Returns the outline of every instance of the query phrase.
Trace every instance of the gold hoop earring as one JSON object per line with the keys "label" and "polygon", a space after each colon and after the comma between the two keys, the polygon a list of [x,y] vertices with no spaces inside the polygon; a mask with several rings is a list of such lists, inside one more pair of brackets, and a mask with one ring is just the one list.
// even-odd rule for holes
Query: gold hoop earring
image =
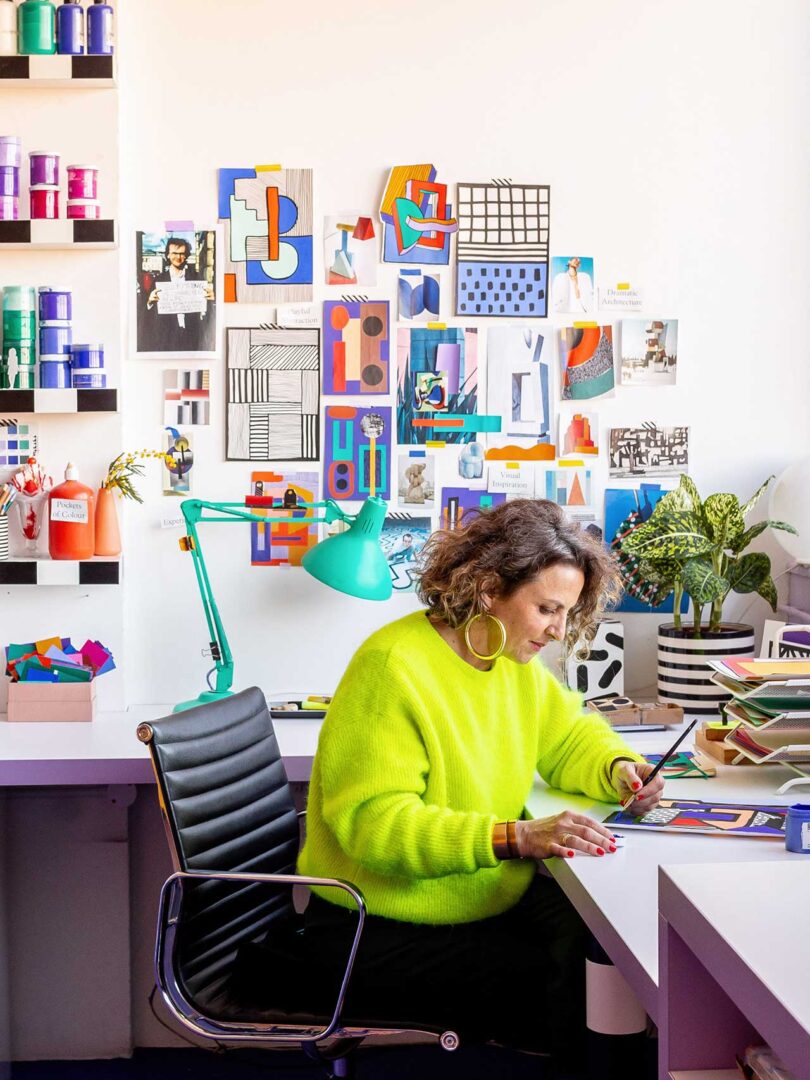
{"label": "gold hoop earring", "polygon": [[[480,660],[485,661],[491,661],[497,659],[503,652],[505,648],[507,640],[507,636],[505,627],[501,620],[487,612],[472,615],[464,625],[464,639],[467,647],[471,654]],[[501,641],[499,646],[493,654],[489,655],[484,655],[476,652],[471,643],[470,638],[470,629],[473,623],[479,618],[487,618],[492,619],[500,631],[501,637]]]}

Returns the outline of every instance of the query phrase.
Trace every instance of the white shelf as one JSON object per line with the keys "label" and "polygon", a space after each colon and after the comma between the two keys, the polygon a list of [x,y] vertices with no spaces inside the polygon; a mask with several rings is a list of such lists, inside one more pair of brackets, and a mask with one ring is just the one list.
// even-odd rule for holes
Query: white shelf
{"label": "white shelf", "polygon": [[22,56],[0,57],[0,87],[53,88],[57,89],[90,88],[100,89],[116,87],[114,56],[88,56],[44,55],[40,56]]}

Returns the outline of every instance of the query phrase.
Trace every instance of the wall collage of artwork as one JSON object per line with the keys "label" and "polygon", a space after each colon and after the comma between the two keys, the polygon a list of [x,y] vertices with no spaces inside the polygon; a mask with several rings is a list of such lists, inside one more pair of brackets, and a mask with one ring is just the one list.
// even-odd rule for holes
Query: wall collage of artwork
{"label": "wall collage of artwork", "polygon": [[[312,169],[269,166],[220,168],[218,176],[217,223],[170,222],[136,234],[134,356],[181,364],[163,372],[164,448],[170,456],[163,494],[185,497],[194,490],[194,430],[224,412],[226,461],[247,463],[243,495],[272,495],[280,506],[329,499],[352,504],[374,494],[390,502],[382,539],[395,591],[413,591],[420,550],[433,529],[456,529],[468,513],[520,497],[551,499],[607,545],[632,515],[644,517],[665,490],[655,477],[672,477],[689,469],[689,428],[646,422],[604,430],[598,402],[635,386],[673,386],[678,369],[678,321],[667,313],[645,311],[641,291],[628,283],[600,281],[594,255],[551,255],[551,187],[502,179],[448,183],[431,163],[392,166],[382,186],[379,207],[330,211],[322,221],[323,272],[316,258]],[[301,521],[251,526],[250,563],[258,567],[295,566],[321,535],[312,510],[299,506]],[[607,459],[607,475],[626,484],[600,490],[594,465],[600,455]],[[223,329],[222,304],[236,304],[244,314]],[[251,313],[257,304],[274,306],[274,320],[262,322]],[[620,610],[645,610],[643,602],[630,598]],[[224,386],[224,401],[214,401],[211,386]],[[213,363],[224,377],[211,381]]]}

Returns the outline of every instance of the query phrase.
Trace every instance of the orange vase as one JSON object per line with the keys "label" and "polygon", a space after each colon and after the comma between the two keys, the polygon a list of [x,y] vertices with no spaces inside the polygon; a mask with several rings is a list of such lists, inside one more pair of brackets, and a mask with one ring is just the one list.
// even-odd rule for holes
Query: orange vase
{"label": "orange vase", "polygon": [[121,542],[115,498],[113,491],[107,488],[102,487],[97,491],[95,513],[95,554],[101,556],[118,556],[121,552]]}

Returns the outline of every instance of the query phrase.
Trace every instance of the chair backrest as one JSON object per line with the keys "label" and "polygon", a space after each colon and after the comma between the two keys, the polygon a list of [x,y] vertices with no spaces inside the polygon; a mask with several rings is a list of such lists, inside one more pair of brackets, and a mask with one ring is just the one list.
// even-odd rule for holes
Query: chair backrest
{"label": "chair backrest", "polygon": [[[236,694],[138,727],[138,737],[148,743],[159,789],[162,810],[177,870],[294,873],[299,841],[298,819],[265,698],[257,687]],[[179,976],[190,998],[202,1007],[215,999],[231,973],[239,947],[262,939],[270,929],[290,920],[294,913],[290,888],[208,881],[186,888],[179,945]]]}

